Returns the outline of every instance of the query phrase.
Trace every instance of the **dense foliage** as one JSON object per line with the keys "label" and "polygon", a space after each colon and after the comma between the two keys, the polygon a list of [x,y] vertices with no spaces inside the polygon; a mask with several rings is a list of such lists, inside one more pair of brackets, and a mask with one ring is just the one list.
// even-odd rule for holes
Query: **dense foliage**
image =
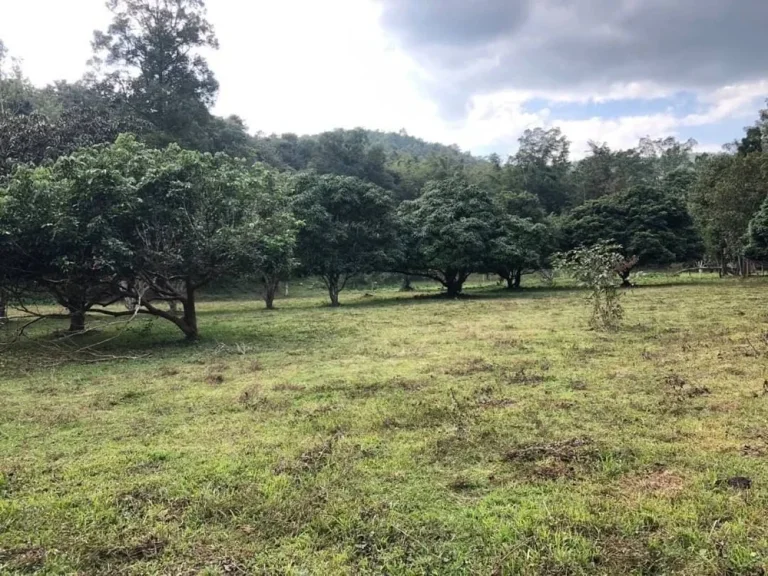
{"label": "dense foliage", "polygon": [[308,173],[297,177],[294,186],[293,206],[296,215],[302,223],[298,236],[297,252],[305,272],[320,277],[326,285],[332,306],[339,306],[339,294],[351,278],[362,273],[389,268],[397,246],[397,224],[395,218],[395,205],[391,194],[378,186],[353,177]]}
{"label": "dense foliage", "polygon": [[[336,130],[316,135],[251,135],[240,117],[219,118],[211,113],[219,85],[203,54],[219,45],[202,0],[109,0],[112,24],[94,36],[91,68],[79,82],[33,87],[0,41],[0,319],[9,298],[21,306],[31,295],[48,294],[68,313],[74,332],[86,328],[86,314],[154,314],[175,323],[190,339],[197,336],[195,293],[214,279],[238,278],[261,288],[267,307],[272,309],[280,281],[292,275],[314,275],[324,280],[333,306],[350,278],[373,272],[425,277],[440,283],[448,295],[457,296],[472,273],[497,274],[509,288],[519,288],[524,274],[550,268],[552,253],[615,242],[623,259],[614,269],[627,284],[632,268],[692,262],[728,273],[748,274],[755,268],[751,259],[766,259],[764,227],[768,189],[768,112],[763,111],[743,137],[719,154],[697,154],[693,140],[643,138],[633,150],[615,150],[593,141],[586,157],[573,161],[570,142],[559,128],[531,128],[521,135],[517,151],[506,159],[494,154],[481,159],[452,146],[425,142],[404,132],[388,133],[362,129]],[[129,310],[116,310],[117,302],[127,302]]]}
{"label": "dense foliage", "polygon": [[[615,243],[623,255],[636,263],[655,266],[688,261],[699,257],[701,253],[701,244],[691,218],[682,199],[658,188],[645,185],[630,188],[625,191],[591,200],[576,208],[562,219],[561,234],[563,246],[568,249],[608,242]],[[627,267],[622,267],[622,277],[626,281],[630,271]]]}
{"label": "dense foliage", "polygon": [[[286,251],[274,247],[293,243],[295,224],[274,202],[272,180],[264,170],[220,154],[215,156],[181,149],[175,144],[161,150],[150,148],[125,135],[113,145],[86,148],[49,166],[17,169],[4,192],[0,226],[6,285],[22,304],[30,290],[45,290],[72,316],[71,331],[83,331],[87,311],[118,317],[140,313],[161,317],[174,323],[190,340],[197,337],[196,291],[214,280],[279,268]],[[106,307],[124,299],[132,303],[129,311],[118,311]],[[163,303],[179,303],[183,309],[181,314],[162,308]]]}
{"label": "dense foliage", "polygon": [[484,271],[491,267],[490,257],[496,240],[501,232],[496,221],[496,208],[491,195],[480,187],[469,183],[465,178],[459,176],[429,183],[420,197],[413,201],[404,203],[401,209],[405,239],[404,257],[401,267],[404,272],[429,278],[441,282],[450,297],[460,294],[464,283],[473,272]]}

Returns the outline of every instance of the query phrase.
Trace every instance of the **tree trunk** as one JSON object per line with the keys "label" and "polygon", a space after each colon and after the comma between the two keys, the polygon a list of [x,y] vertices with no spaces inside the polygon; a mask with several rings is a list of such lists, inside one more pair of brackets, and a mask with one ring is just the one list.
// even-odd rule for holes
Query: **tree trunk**
{"label": "tree trunk", "polygon": [[339,297],[339,291],[337,286],[329,286],[329,295],[332,307],[336,307],[340,306]]}
{"label": "tree trunk", "polygon": [[80,333],[85,331],[85,312],[82,310],[70,310],[70,325],[68,331],[71,333]]}
{"label": "tree trunk", "polygon": [[4,324],[7,320],[7,310],[5,296],[1,291],[0,294],[0,325]]}
{"label": "tree trunk", "polygon": [[519,289],[521,285],[521,283],[522,269],[518,269],[514,271],[513,289]]}
{"label": "tree trunk", "polygon": [[279,288],[279,279],[265,277],[264,279],[265,285],[264,294],[264,298],[267,310],[274,310],[274,302],[277,292]]}
{"label": "tree trunk", "polygon": [[509,290],[513,290],[515,286],[514,285],[514,278],[513,274],[508,274],[508,275],[504,277],[506,281],[508,291]]}
{"label": "tree trunk", "polygon": [[632,271],[623,271],[619,273],[619,275],[622,281],[621,287],[626,288],[631,288],[632,284],[629,279],[631,272]]}
{"label": "tree trunk", "polygon": [[336,274],[325,278],[332,307],[337,307],[340,305],[339,300],[339,278]]}
{"label": "tree trunk", "polygon": [[186,298],[182,301],[183,309],[183,315],[178,325],[185,335],[188,341],[192,341],[197,339],[199,335],[197,324],[196,309],[195,292],[189,280],[186,281]]}
{"label": "tree trunk", "polygon": [[411,277],[408,275],[404,275],[402,279],[402,281],[400,289],[401,292],[409,292],[414,290],[411,284]]}
{"label": "tree trunk", "polygon": [[462,290],[464,281],[462,278],[463,274],[456,270],[447,270],[444,275],[444,285],[446,289],[446,295],[451,298],[455,298],[459,296]]}

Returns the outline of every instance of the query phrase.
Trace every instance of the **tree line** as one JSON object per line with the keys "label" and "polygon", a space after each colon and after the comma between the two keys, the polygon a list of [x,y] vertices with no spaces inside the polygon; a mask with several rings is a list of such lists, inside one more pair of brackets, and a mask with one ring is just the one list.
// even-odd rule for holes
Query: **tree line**
{"label": "tree line", "polygon": [[272,307],[280,280],[299,274],[322,278],[333,306],[352,277],[375,271],[439,281],[448,296],[458,296],[471,273],[497,274],[510,289],[519,288],[524,274],[549,267],[555,253],[609,242],[619,247],[621,258],[614,270],[626,284],[634,267],[705,261],[723,273],[749,274],[754,260],[768,259],[768,112],[763,111],[741,140],[728,144],[720,154],[697,154],[694,141],[643,138],[634,149],[617,150],[592,142],[586,158],[572,161],[569,141],[558,128],[525,130],[514,156],[478,158],[451,146],[428,143],[407,134],[341,129],[313,136],[249,134],[240,117],[217,118],[211,111],[219,85],[199,50],[219,46],[202,0],[109,0],[114,19],[108,30],[95,33],[88,71],[81,81],[36,88],[0,42],[0,317],[7,301],[25,309],[29,299],[45,294],[66,310],[72,332],[83,331],[87,314],[120,317],[142,314],[170,320],[191,340],[198,335],[196,300],[199,290],[228,278],[247,279],[262,286],[267,307]]}

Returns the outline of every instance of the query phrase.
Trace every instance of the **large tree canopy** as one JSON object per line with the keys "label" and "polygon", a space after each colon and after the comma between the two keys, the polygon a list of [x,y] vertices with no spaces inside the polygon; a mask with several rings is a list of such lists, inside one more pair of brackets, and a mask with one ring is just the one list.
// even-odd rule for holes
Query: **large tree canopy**
{"label": "large tree canopy", "polygon": [[84,327],[85,313],[101,302],[117,300],[109,286],[130,269],[132,253],[128,234],[139,199],[129,166],[132,162],[140,175],[144,158],[134,142],[126,141],[115,147],[85,149],[70,157],[63,157],[50,167],[22,168],[16,171],[5,192],[4,209],[0,218],[0,228],[6,239],[5,267],[13,267],[14,288],[37,288],[47,291],[71,316],[71,331],[81,331]]}
{"label": "large tree canopy", "polygon": [[391,193],[368,182],[352,177],[307,173],[297,177],[294,183],[294,198],[293,205],[296,216],[303,223],[298,236],[298,254],[305,272],[321,277],[325,283],[333,306],[339,305],[339,293],[351,278],[359,274],[389,268],[397,245],[397,225],[394,200]]}
{"label": "large tree canopy", "polygon": [[212,27],[206,18],[204,3],[200,0],[109,0],[108,6],[115,17],[106,32],[96,31],[93,41],[95,76],[104,86],[120,95],[131,109],[158,131],[158,143],[173,141],[189,147],[212,151],[210,128],[212,117],[209,111],[215,100],[219,85],[199,50],[205,48],[218,48],[218,43]]}
{"label": "large tree canopy", "polygon": [[[83,330],[86,312],[120,316],[134,313],[106,308],[119,299],[129,298],[140,313],[158,316],[173,322],[190,340],[197,337],[196,291],[214,280],[255,272],[267,260],[258,247],[291,241],[290,229],[296,225],[277,212],[277,206],[272,197],[271,177],[262,168],[249,166],[224,155],[201,154],[172,145],[162,150],[151,149],[124,135],[113,145],[87,148],[59,160],[51,167],[17,169],[5,191],[0,226],[8,262],[17,264],[16,281],[47,290],[72,315],[72,330]],[[180,316],[159,306],[163,303],[179,302],[184,310]]]}
{"label": "large tree canopy", "polygon": [[554,238],[540,203],[536,197],[527,193],[512,193],[508,192],[497,195],[496,201],[498,209],[497,222],[499,235],[493,240],[488,271],[498,274],[507,284],[507,288],[519,288],[523,273],[540,269],[554,250]]}
{"label": "large tree canopy", "polygon": [[461,292],[464,283],[471,273],[490,269],[493,263],[490,256],[494,248],[494,243],[501,233],[497,224],[497,207],[491,194],[477,186],[470,184],[461,174],[447,179],[428,183],[419,199],[403,203],[401,210],[405,248],[403,261],[400,266],[402,272],[432,279],[441,283],[449,296],[456,296]]}
{"label": "large tree canopy", "polygon": [[701,255],[701,243],[685,205],[681,199],[651,186],[636,186],[624,192],[590,201],[576,208],[562,219],[561,233],[564,249],[569,250],[582,246],[589,246],[604,242],[619,244],[626,258],[635,257],[642,265],[660,265],[689,260]]}
{"label": "large tree canopy", "polygon": [[697,178],[692,186],[690,194],[690,206],[704,240],[707,252],[713,258],[721,262],[724,267],[728,261],[736,261],[742,256],[745,245],[745,236],[750,222],[768,195],[768,155],[761,153],[740,155],[718,155],[708,159],[699,169]]}

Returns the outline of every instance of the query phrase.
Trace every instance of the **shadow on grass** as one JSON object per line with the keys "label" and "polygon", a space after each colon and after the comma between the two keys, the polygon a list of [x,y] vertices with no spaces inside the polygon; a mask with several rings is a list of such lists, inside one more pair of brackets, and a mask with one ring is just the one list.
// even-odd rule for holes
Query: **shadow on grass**
{"label": "shadow on grass", "polygon": [[[142,361],[216,355],[256,355],[260,353],[279,351],[289,354],[309,352],[321,347],[326,340],[349,332],[338,326],[324,324],[322,330],[297,318],[291,319],[289,315],[270,312],[254,314],[253,319],[232,320],[228,317],[220,321],[213,320],[222,314],[213,309],[200,314],[200,338],[189,342],[178,329],[167,321],[142,317],[125,326],[105,325],[101,330],[95,323],[93,330],[81,335],[68,336],[64,331],[66,322],[55,320],[42,322],[20,340],[5,346],[0,340],[0,353],[7,357],[4,368],[10,373],[16,371],[28,373],[58,367],[105,362]],[[23,322],[11,321],[2,329],[5,334],[0,333],[0,339],[9,340]],[[274,318],[278,321],[264,321]]]}
{"label": "shadow on grass", "polygon": [[[423,304],[452,301],[518,300],[553,298],[565,298],[574,294],[587,292],[587,288],[571,285],[561,285],[559,286],[541,286],[523,287],[516,289],[509,289],[505,287],[489,286],[469,287],[458,297],[449,298],[445,292],[419,292],[388,297],[364,298],[352,299],[344,301],[342,296],[342,307],[353,307],[357,308]],[[698,280],[673,280],[666,282],[639,284],[621,290],[629,292],[645,291],[666,288],[676,288],[729,285],[733,282],[728,279],[724,280],[722,284],[708,279]]]}

